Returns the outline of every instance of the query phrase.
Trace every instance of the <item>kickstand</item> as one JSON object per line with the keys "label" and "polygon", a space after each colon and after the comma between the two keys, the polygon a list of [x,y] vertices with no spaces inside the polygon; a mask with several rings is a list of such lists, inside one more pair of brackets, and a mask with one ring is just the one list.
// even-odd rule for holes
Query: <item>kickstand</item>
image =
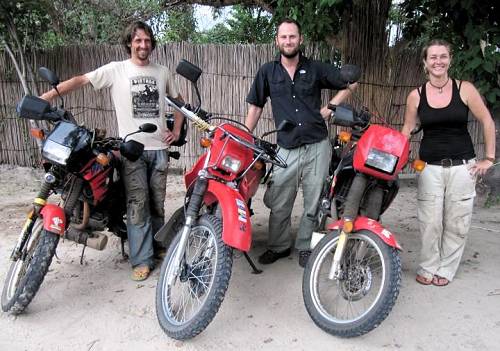
{"label": "kickstand", "polygon": [[87,245],[83,245],[83,247],[80,260],[80,265],[83,265],[83,259],[86,246]]}
{"label": "kickstand", "polygon": [[123,260],[127,260],[129,257],[125,252],[125,241],[127,241],[123,238],[121,238],[121,252]]}
{"label": "kickstand", "polygon": [[244,255],[247,261],[251,267],[253,271],[252,270],[252,274],[259,274],[263,272],[262,270],[258,269],[250,257],[246,252],[243,252]]}

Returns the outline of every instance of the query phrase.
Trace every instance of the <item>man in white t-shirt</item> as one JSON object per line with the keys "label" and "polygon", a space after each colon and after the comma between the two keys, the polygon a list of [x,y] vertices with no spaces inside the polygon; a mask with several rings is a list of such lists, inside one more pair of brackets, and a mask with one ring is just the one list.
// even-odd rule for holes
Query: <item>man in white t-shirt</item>
{"label": "man in white t-shirt", "polygon": [[[129,137],[145,145],[144,152],[140,159],[134,162],[122,158],[123,164],[122,174],[127,194],[127,228],[130,251],[130,262],[133,268],[132,280],[145,280],[154,266],[153,234],[164,224],[164,206],[168,160],[167,147],[179,138],[183,117],[181,113],[175,112],[174,130],[170,131],[166,126],[164,95],[181,98],[172,76],[165,66],[150,62],[150,55],[156,44],[152,30],[145,22],[138,21],[131,24],[124,33],[123,44],[130,56],[128,60],[117,62],[112,62],[84,75],[76,76],[59,84],[57,88],[62,96],[89,83],[97,90],[109,87],[115,108],[120,136],[136,131],[142,123],[155,123],[159,129],[153,134],[139,133]],[[50,102],[57,94],[53,88],[40,97]]]}

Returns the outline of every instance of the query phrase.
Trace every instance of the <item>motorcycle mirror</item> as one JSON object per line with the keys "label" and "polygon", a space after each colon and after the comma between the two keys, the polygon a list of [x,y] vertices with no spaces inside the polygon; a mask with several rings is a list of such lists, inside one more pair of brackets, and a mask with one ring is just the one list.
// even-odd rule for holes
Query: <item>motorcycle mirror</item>
{"label": "motorcycle mirror", "polygon": [[193,83],[196,83],[200,76],[202,72],[200,68],[196,66],[184,59],[182,59],[179,63],[176,68],[176,72]]}
{"label": "motorcycle mirror", "polygon": [[139,129],[140,131],[146,133],[152,133],[156,131],[157,130],[157,126],[155,124],[149,123],[145,123],[141,125],[140,124]]}
{"label": "motorcycle mirror", "polygon": [[47,68],[45,67],[40,67],[39,70],[39,75],[45,80],[49,82],[51,86],[56,87],[59,83],[60,81],[56,74]]}
{"label": "motorcycle mirror", "polygon": [[359,66],[350,64],[345,64],[347,65],[342,66],[340,70],[340,79],[346,83],[353,83],[357,81],[358,81],[361,76],[361,70]]}

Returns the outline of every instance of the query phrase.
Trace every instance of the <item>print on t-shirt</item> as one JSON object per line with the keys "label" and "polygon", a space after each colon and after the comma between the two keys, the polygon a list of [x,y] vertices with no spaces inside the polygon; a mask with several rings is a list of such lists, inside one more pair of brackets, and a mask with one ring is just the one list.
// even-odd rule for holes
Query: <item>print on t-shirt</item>
{"label": "print on t-shirt", "polygon": [[131,77],[132,109],[134,118],[159,118],[159,94],[155,77]]}

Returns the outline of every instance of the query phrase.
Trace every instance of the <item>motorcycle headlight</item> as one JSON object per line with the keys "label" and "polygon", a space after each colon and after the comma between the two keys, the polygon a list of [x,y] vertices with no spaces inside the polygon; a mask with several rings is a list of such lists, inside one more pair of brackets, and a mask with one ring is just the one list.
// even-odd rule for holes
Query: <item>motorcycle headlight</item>
{"label": "motorcycle headlight", "polygon": [[241,161],[230,156],[227,156],[222,160],[221,167],[224,169],[229,172],[238,173],[238,172],[240,169],[241,165]]}
{"label": "motorcycle headlight", "polygon": [[68,159],[71,153],[72,148],[57,143],[49,139],[47,139],[43,145],[42,154],[43,157],[48,160],[56,163],[60,165],[66,165]]}
{"label": "motorcycle headlight", "polygon": [[376,169],[389,174],[393,174],[396,165],[398,161],[398,157],[388,153],[378,150],[372,148],[369,152],[365,165],[372,168]]}

